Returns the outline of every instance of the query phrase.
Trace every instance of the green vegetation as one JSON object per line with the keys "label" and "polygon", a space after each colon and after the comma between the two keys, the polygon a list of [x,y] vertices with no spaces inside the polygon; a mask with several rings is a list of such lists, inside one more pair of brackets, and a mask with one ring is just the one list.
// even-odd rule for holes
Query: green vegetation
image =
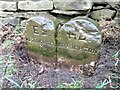
{"label": "green vegetation", "polygon": [[[4,77],[10,78],[13,74],[13,73],[17,71],[14,66],[16,65],[14,65],[15,61],[13,59],[14,56],[10,53],[8,55],[1,57],[0,58],[0,70],[1,76],[0,74],[1,79],[0,77],[0,84],[1,82],[0,88],[2,88],[2,84],[4,79],[6,78]],[[6,59],[5,60],[5,58],[6,58]]]}
{"label": "green vegetation", "polygon": [[[11,83],[15,85],[16,87],[21,88],[36,88],[36,86],[37,82],[33,81],[31,76],[30,78],[29,76],[28,85],[25,85],[22,81],[22,83],[20,86],[18,83],[11,79],[12,75],[13,77],[14,72],[18,71],[17,70],[15,67],[15,59],[14,61],[15,56],[12,51],[14,50],[9,50],[12,52],[7,53],[7,55],[0,57],[0,84],[1,82],[0,88],[1,90],[2,86],[3,80],[7,80]],[[61,55],[67,58],[77,59],[78,60],[82,60],[89,57],[88,56],[87,54],[86,56],[85,52],[83,55],[79,55],[79,56],[75,54],[73,55],[70,54],[68,50],[64,49],[59,49],[59,52],[55,51],[56,50],[51,47],[45,46],[43,46],[37,45],[36,43],[28,42],[28,49],[33,52],[37,53],[41,55],[49,57],[53,57],[54,56],[56,52],[60,55]],[[118,86],[113,86],[110,84],[114,81],[112,80],[120,81],[120,76],[118,76],[114,74],[115,75],[108,76],[108,78],[102,81],[96,86],[96,90],[98,90],[105,87],[105,86],[110,85],[110,89],[111,88],[115,89],[120,88],[120,84],[116,85]],[[62,88],[69,88],[69,90],[80,90],[80,87],[82,90],[82,83],[81,81],[83,80],[79,81],[75,81],[73,78],[73,82],[69,83],[64,83],[60,84],[56,87],[57,89]],[[16,27],[16,30],[14,40],[6,40],[4,41],[5,49],[12,49],[12,45],[16,43],[17,41],[17,39],[16,38],[20,36],[18,35],[24,31],[19,27]],[[117,73],[119,71],[117,71],[118,69],[117,68],[120,56],[120,49],[117,53],[112,56],[113,59],[114,57],[116,61],[115,65],[114,70],[116,70]],[[57,49],[57,45],[56,43],[56,47]],[[46,48],[43,48],[44,47]]]}
{"label": "green vegetation", "polygon": [[[109,89],[115,90],[119,88],[120,88],[120,84],[118,82],[117,86],[112,86],[113,81],[115,80],[117,81],[115,82],[120,81],[120,76],[117,76],[117,74],[113,74],[109,76],[108,77],[108,78],[102,81],[98,84],[97,85],[95,89],[96,90],[101,90],[107,86],[109,86]],[[57,90],[62,90],[59,88],[66,88],[67,89],[68,87],[68,90],[82,90],[82,88],[81,81],[76,81],[72,80],[74,81],[70,83],[64,83],[57,85]],[[118,64],[118,62],[119,60],[120,61],[119,58],[120,56],[120,51],[119,51],[111,57],[116,58],[118,59],[118,61],[116,61],[115,66],[115,68]],[[64,52],[66,53],[65,50]],[[63,52],[63,51],[62,50],[62,52]],[[63,55],[64,55],[64,54],[63,53]],[[118,70],[118,69],[117,68],[117,70]]]}
{"label": "green vegetation", "polygon": [[27,88],[23,90],[32,90],[34,89],[28,89],[31,88],[35,88],[36,82],[33,81],[31,77],[28,77],[30,78],[26,81],[28,81],[28,85],[25,85],[24,82],[20,82],[23,84],[20,85],[15,81],[12,79],[12,77],[14,74],[14,73],[18,71],[16,68],[16,57],[14,53],[13,54],[14,49],[13,47],[15,46],[12,46],[18,42],[16,41],[20,41],[20,39],[19,39],[22,34],[23,36],[23,31],[24,31],[20,26],[16,26],[15,30],[13,30],[12,34],[14,34],[14,37],[13,38],[9,40],[9,38],[12,38],[8,35],[7,37],[3,43],[1,43],[1,47],[3,51],[4,49],[8,50],[6,54],[1,56],[0,57],[0,89],[3,88],[3,84],[4,80],[5,80],[9,81],[13,86],[14,84],[14,87],[20,88],[22,90],[24,89],[22,88]]}
{"label": "green vegetation", "polygon": [[111,80],[109,80],[105,79],[105,80],[96,86],[96,90],[98,90],[105,87],[107,85],[111,83]]}
{"label": "green vegetation", "polygon": [[[69,88],[69,90],[80,90],[80,88],[82,88],[81,82],[82,82],[82,80],[80,81],[75,81],[73,78],[73,82],[69,83],[65,83],[59,84],[56,88]],[[58,89],[58,90],[59,90],[60,89]]]}
{"label": "green vegetation", "polygon": [[[28,42],[28,50],[38,54],[52,58],[55,54],[55,53],[54,49],[50,49],[53,47],[42,46],[42,47],[36,44],[37,43]],[[47,48],[42,48],[45,47]]]}
{"label": "green vegetation", "polygon": [[[109,85],[109,86],[112,90],[116,90],[116,89],[120,88],[120,85],[118,81],[120,81],[120,76],[116,73],[112,73],[109,77],[108,75],[108,79],[106,79],[102,82],[96,86],[96,90],[98,90],[105,87],[105,86]],[[114,71],[118,72],[118,66],[117,68],[118,64],[118,63],[120,60],[119,61],[120,55],[120,49],[116,54],[112,55],[112,59],[113,57],[116,61],[115,65],[113,69],[114,69]],[[113,81],[118,82],[118,84],[114,86],[112,86],[112,83],[115,82]]]}
{"label": "green vegetation", "polygon": [[89,57],[89,55],[85,53],[82,53],[80,56],[80,52],[77,56],[76,54],[72,55],[70,54],[72,53],[68,53],[70,52],[66,49],[59,49],[58,51],[58,55],[61,55],[65,57],[65,58],[72,59],[80,60],[80,61],[85,59]]}
{"label": "green vegetation", "polygon": [[[18,41],[17,38],[17,36],[18,38],[21,31],[20,27],[18,25],[16,28],[16,31],[14,32],[15,31],[11,32],[15,34],[14,38],[10,39],[8,39],[12,37],[11,36],[10,37],[8,33],[8,35],[4,42],[0,44],[2,45],[1,46],[2,50],[6,49],[6,50],[10,51],[8,52],[4,55],[3,54],[0,58],[0,70],[1,76],[0,74],[1,79],[0,77],[0,84],[1,82],[0,88],[4,87],[2,85],[4,79],[8,80],[8,81],[12,82],[17,85],[17,83],[16,83],[11,79],[10,79],[13,75],[15,71],[16,73],[17,69],[15,67],[15,55],[13,54],[14,48],[13,50],[13,45]],[[12,28],[11,29],[12,31]],[[4,35],[3,36],[4,38]]]}

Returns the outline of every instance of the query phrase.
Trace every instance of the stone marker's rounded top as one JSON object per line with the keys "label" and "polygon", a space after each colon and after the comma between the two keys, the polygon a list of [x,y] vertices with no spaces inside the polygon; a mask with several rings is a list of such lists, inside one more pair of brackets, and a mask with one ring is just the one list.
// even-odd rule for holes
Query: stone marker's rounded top
{"label": "stone marker's rounded top", "polygon": [[75,18],[74,18],[64,24],[61,28],[59,32],[62,30],[64,30],[68,32],[73,32],[71,33],[80,35],[80,37],[83,36],[88,40],[91,40],[96,42],[100,44],[101,42],[101,37],[100,28],[98,23],[94,21],[89,18],[83,17],[77,17]]}
{"label": "stone marker's rounded top", "polygon": [[59,21],[57,18],[51,15],[46,14],[42,14],[39,16],[33,17],[27,20],[27,23],[31,22],[29,21],[34,21],[34,22],[39,24],[40,25],[41,25],[44,30],[55,30],[55,29],[60,22]]}

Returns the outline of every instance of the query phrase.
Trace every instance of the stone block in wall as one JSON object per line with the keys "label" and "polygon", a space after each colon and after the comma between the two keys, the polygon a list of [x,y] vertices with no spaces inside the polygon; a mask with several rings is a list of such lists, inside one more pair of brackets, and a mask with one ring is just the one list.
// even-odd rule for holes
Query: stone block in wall
{"label": "stone block in wall", "polygon": [[52,10],[51,13],[61,14],[66,15],[76,15],[87,14],[88,10],[84,11],[70,11],[58,10]]}
{"label": "stone block in wall", "polygon": [[91,8],[91,3],[92,5],[91,0],[53,0],[55,9],[62,10],[87,10]]}
{"label": "stone block in wall", "polygon": [[65,16],[67,15],[58,14],[57,16],[56,14],[56,18],[63,24],[67,22],[68,21],[74,17],[69,16],[71,15],[67,16],[69,15]]}
{"label": "stone block in wall", "polygon": [[91,18],[95,19],[96,20],[109,19],[111,19],[115,12],[114,10],[107,9],[103,9],[101,10],[93,11],[91,14]]}
{"label": "stone block in wall", "polygon": [[19,25],[20,23],[20,19],[14,18],[0,18],[0,22],[6,25],[9,23],[10,24],[16,26],[14,25]]}
{"label": "stone block in wall", "polygon": [[6,12],[0,11],[0,16],[1,18],[8,17],[13,17],[14,15],[14,13],[12,12]]}
{"label": "stone block in wall", "polygon": [[106,2],[110,3],[114,3],[115,1],[115,3],[120,1],[120,0],[91,0],[92,2],[99,3]]}
{"label": "stone block in wall", "polygon": [[84,17],[78,17],[74,18],[64,24],[59,31],[58,34],[57,41],[58,39],[58,54],[59,58],[62,58],[70,60],[79,60],[81,64],[83,62],[84,62],[88,63],[92,61],[96,60],[97,56],[97,52],[99,51],[101,40],[101,36],[97,22],[95,22],[92,20],[88,18]]}
{"label": "stone block in wall", "polygon": [[18,9],[23,10],[52,10],[53,8],[53,2],[48,0],[42,0],[40,1],[19,1],[18,4]]}
{"label": "stone block in wall", "polygon": [[24,18],[28,17],[27,14],[27,12],[16,12],[15,11],[14,16],[20,18]]}
{"label": "stone block in wall", "polygon": [[0,10],[15,11],[17,10],[17,7],[16,2],[3,1],[0,1]]}
{"label": "stone block in wall", "polygon": [[36,16],[38,16],[42,14],[47,14],[47,12],[15,12],[14,15],[15,17],[20,18],[26,18],[26,19]]}

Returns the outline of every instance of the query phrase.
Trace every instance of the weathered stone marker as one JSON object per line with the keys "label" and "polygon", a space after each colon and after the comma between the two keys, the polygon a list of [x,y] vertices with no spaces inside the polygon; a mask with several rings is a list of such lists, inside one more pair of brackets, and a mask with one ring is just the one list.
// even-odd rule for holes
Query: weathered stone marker
{"label": "weathered stone marker", "polygon": [[[98,24],[94,21],[88,18],[82,17],[77,17],[67,22],[61,27],[56,36],[58,37],[55,37],[55,33],[57,32],[56,27],[58,26],[59,22],[55,17],[48,15],[45,14],[38,17],[34,17],[29,19],[27,22],[26,27],[26,36],[28,40],[28,49],[33,52],[38,53],[41,55],[49,57],[54,57],[56,54],[57,53],[59,58],[62,57],[64,57],[64,59],[82,60],[85,60],[85,62],[89,62],[93,60],[96,60],[98,49],[99,51],[99,48],[101,40],[101,35],[100,33]],[[58,42],[56,46],[56,38]],[[57,50],[56,52],[56,48],[57,46]]]}
{"label": "weathered stone marker", "polygon": [[53,57],[55,54],[55,39],[54,37],[55,29],[59,22],[56,18],[50,15],[44,14],[42,15],[38,16],[40,17],[35,17],[31,18],[27,21],[26,28],[26,37],[28,40],[28,48],[29,50],[40,54],[41,55],[49,57]]}
{"label": "weathered stone marker", "polygon": [[87,60],[88,62],[92,60],[95,60],[97,55],[97,51],[98,52],[101,40],[101,35],[99,29],[98,24],[92,20],[88,18],[82,17],[84,18],[80,17],[75,17],[77,18],[72,19],[63,25],[60,30],[59,29],[57,40],[58,38],[58,52],[59,58],[62,57],[66,58],[66,59],[83,60]]}

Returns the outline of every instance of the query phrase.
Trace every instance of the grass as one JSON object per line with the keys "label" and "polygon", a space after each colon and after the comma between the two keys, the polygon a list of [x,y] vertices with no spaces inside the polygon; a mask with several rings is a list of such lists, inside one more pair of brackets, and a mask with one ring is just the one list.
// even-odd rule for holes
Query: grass
{"label": "grass", "polygon": [[72,78],[73,82],[69,83],[64,83],[57,85],[56,89],[57,88],[59,90],[59,88],[69,88],[69,90],[80,90],[80,88],[82,88],[81,82],[82,82],[82,80],[80,81],[76,81],[73,79]]}
{"label": "grass", "polygon": [[[12,31],[13,28],[11,28],[11,32],[11,33],[15,35],[14,36],[12,39],[11,37],[8,33],[7,37],[4,42],[1,43],[2,50],[8,50],[8,51],[4,56],[3,54],[0,58],[0,73],[2,73],[0,80],[0,88],[4,87],[2,86],[3,82],[3,80],[7,80],[12,83],[12,81],[15,85],[19,85],[16,83],[11,79],[10,79],[13,75],[15,71],[16,73],[17,69],[15,67],[15,55],[13,54],[14,48],[13,48],[15,43],[18,41],[17,38],[18,36],[19,38],[19,33],[20,35],[23,31],[21,27],[20,26],[16,26],[14,30]],[[10,28],[8,28],[6,29],[10,29]],[[3,36],[4,38],[4,33]]]}
{"label": "grass", "polygon": [[[35,88],[36,82],[34,82],[30,77],[30,80],[28,82],[28,86],[27,86],[22,82],[21,82],[22,84],[20,85],[15,81],[12,79],[11,78],[13,77],[14,73],[15,72],[19,71],[15,68],[16,64],[16,60],[15,59],[16,57],[13,53],[14,49],[15,51],[14,47],[14,43],[15,45],[18,40],[17,41],[17,37],[19,37],[19,35],[23,34],[23,30],[24,31],[20,26],[16,26],[16,28],[15,28],[13,33],[14,35],[14,39],[13,37],[10,41],[8,38],[10,38],[9,34],[3,43],[1,43],[2,50],[8,50],[6,54],[1,56],[0,57],[0,89],[4,87],[3,86],[4,80],[9,81],[9,83],[10,83],[15,86],[12,87],[17,87],[19,89],[24,90],[20,88],[28,88],[28,89],[25,90],[30,90],[29,88]],[[37,50],[37,49],[38,48],[34,49]],[[34,89],[30,89],[32,90]]]}
{"label": "grass", "polygon": [[[107,86],[109,90],[118,90],[120,88],[120,84],[119,83],[115,86],[112,86],[113,80],[115,80],[117,81],[115,82],[120,81],[120,77],[116,74],[114,75],[107,76],[109,77],[97,84],[97,85],[95,89],[93,90],[103,90],[103,89],[107,87],[105,86]],[[76,81],[72,80],[74,81],[70,83],[64,83],[57,85],[56,89],[57,87],[57,90],[61,90],[61,88],[65,88],[69,90],[82,90],[82,88],[81,81]],[[119,61],[120,55],[120,49],[116,54],[112,55],[113,58],[117,58]],[[118,64],[118,62],[117,60],[117,65],[115,62],[115,68]]]}
{"label": "grass", "polygon": [[[10,77],[14,74],[12,73],[16,71],[16,69],[14,67],[14,63],[15,63],[13,59],[14,56],[9,52],[7,55],[7,57],[6,62],[4,58],[0,57],[0,69],[2,69],[2,80],[4,79],[8,80],[8,81],[16,86],[16,87],[21,88],[25,87],[28,88],[35,88],[36,82],[32,81],[32,80],[28,82],[29,87],[24,85],[24,83],[23,83],[20,85],[16,82],[9,78]],[[28,49],[33,52],[43,55],[43,56],[52,57],[55,55],[55,50],[54,48],[46,47],[48,46],[40,47],[39,45],[32,43],[28,42]],[[69,90],[80,90],[81,87],[82,89],[81,81],[76,81],[72,80],[74,81],[70,83],[64,83],[60,84],[56,87],[57,89],[62,88],[69,88]],[[58,51],[57,53],[67,58],[77,59],[78,60],[82,60],[88,57],[89,56],[85,54],[77,56],[78,55],[72,55],[65,49],[59,49],[59,53]],[[109,78],[108,80],[106,79],[98,84],[96,87],[96,90],[98,90],[105,87],[105,86],[110,84],[112,83],[112,79]],[[120,51],[119,51],[111,57],[113,57],[113,58],[117,59],[116,64],[115,62],[115,67],[117,67],[119,60],[120,55]],[[5,48],[11,48],[11,42],[13,41],[6,40],[5,42],[8,47]],[[115,75],[116,76],[112,77],[111,78],[120,80],[120,77]],[[18,27],[16,30],[17,34],[16,32],[16,38],[18,33],[19,34],[21,30],[20,31]],[[111,86],[111,88],[116,89],[116,88],[120,88],[120,87],[117,87]],[[2,87],[2,83],[0,86],[1,86],[0,88]],[[1,70],[0,72],[1,74]]]}
{"label": "grass", "polygon": [[[120,84],[118,83],[117,85],[113,86],[112,85],[113,82],[115,81],[116,82],[120,81],[120,78],[117,74],[116,72],[116,74],[112,73],[112,75],[108,76],[108,79],[106,79],[102,82],[100,83],[96,86],[96,90],[99,90],[107,86],[107,85],[113,90],[119,89],[120,88]],[[120,55],[120,49],[118,52],[113,55],[112,54],[112,59],[113,57],[116,61],[117,60],[114,66],[115,67],[114,69],[117,73],[118,71],[118,66],[117,68],[118,64],[118,63],[120,60],[119,61]]]}

